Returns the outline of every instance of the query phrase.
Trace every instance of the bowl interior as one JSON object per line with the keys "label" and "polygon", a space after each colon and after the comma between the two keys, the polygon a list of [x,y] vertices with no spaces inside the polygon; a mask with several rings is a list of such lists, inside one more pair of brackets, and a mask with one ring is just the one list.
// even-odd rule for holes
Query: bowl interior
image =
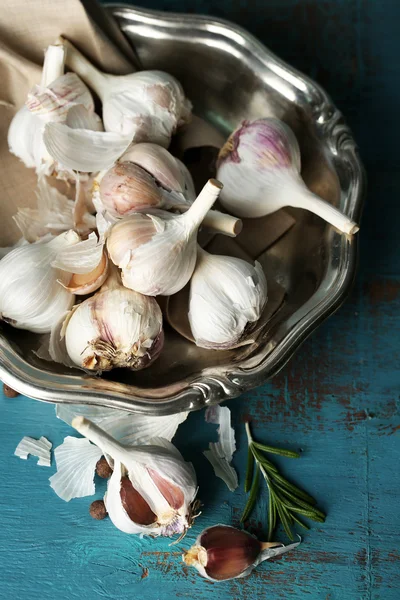
{"label": "bowl interior", "polygon": [[[328,145],[326,137],[318,126],[318,90],[313,89],[307,80],[269,54],[251,38],[230,27],[200,19],[168,17],[161,19],[146,13],[115,6],[113,12],[126,35],[132,40],[145,69],[161,69],[175,75],[181,82],[194,107],[194,112],[209,121],[226,136],[241,120],[267,116],[277,116],[292,127],[300,144],[302,159],[302,175],[307,185],[324,199],[345,209],[348,200],[344,191],[346,174],[341,162]],[[53,390],[69,390],[71,401],[75,392],[81,396],[86,392],[99,398],[104,397],[127,398],[134,396],[159,402],[185,389],[203,373],[209,376],[233,365],[237,368],[250,364],[259,366],[273,352],[319,298],[323,299],[337,282],[349,242],[311,213],[293,209],[291,213],[296,219],[296,225],[269,250],[265,265],[268,278],[274,278],[285,288],[286,296],[284,304],[266,328],[258,343],[250,348],[218,352],[199,349],[167,327],[165,348],[159,360],[148,369],[137,373],[126,371],[113,371],[100,380],[40,360],[33,352],[38,346],[37,336],[3,325],[3,335],[30,371],[45,386],[50,384]]]}

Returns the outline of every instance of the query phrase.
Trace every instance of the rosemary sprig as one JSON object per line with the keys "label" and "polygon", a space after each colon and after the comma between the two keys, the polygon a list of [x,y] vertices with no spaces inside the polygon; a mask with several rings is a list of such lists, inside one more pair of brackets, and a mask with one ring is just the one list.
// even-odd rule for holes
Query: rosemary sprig
{"label": "rosemary sprig", "polygon": [[300,458],[299,454],[289,450],[277,448],[255,442],[251,434],[249,423],[246,423],[246,430],[248,441],[248,454],[247,467],[244,487],[245,491],[250,493],[240,521],[242,522],[248,519],[256,503],[260,482],[260,474],[262,474],[269,490],[268,522],[269,530],[268,539],[271,540],[274,530],[280,520],[288,537],[293,540],[292,526],[296,523],[306,529],[310,529],[297,515],[303,516],[317,522],[325,522],[326,515],[315,506],[316,502],[314,498],[290,482],[280,474],[276,466],[264,456],[264,453],[275,454],[289,458]]}

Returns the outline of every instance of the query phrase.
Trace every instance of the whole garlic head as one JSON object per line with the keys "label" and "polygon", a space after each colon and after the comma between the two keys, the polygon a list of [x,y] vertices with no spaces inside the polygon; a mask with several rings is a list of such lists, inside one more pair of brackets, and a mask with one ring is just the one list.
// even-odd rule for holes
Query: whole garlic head
{"label": "whole garlic head", "polygon": [[94,295],[75,307],[66,320],[63,331],[67,353],[73,363],[82,368],[95,371],[104,371],[122,367],[139,370],[147,367],[158,358],[163,346],[164,339],[161,310],[155,300],[123,287],[120,282],[118,273],[114,269],[99,291]]}
{"label": "whole garlic head", "polygon": [[67,50],[66,64],[75,72],[97,93],[103,104],[103,118],[106,131],[117,133],[124,136],[130,136],[133,142],[152,142],[165,147],[169,146],[172,135],[178,127],[190,120],[191,114],[191,103],[186,99],[181,85],[173,76],[161,71],[143,71],[121,76],[110,75],[99,72],[69,41],[61,39]]}
{"label": "whole garlic head", "polygon": [[257,261],[254,266],[241,259],[225,256],[214,256],[199,248],[197,264],[190,283],[189,312],[189,320],[193,336],[197,346],[212,349],[227,349],[237,346],[247,333],[250,333],[252,324],[256,323],[260,317],[267,301],[267,281],[260,265]]}
{"label": "whole garlic head", "polygon": [[147,214],[135,213],[115,224],[110,231],[107,241],[107,248],[112,262],[122,269],[122,279],[125,286],[146,295],[172,295],[184,287],[192,275],[196,260],[197,248],[197,231],[204,218],[220,193],[221,184],[215,180],[210,180],[186,213],[182,215],[176,215],[163,211],[153,211]]}
{"label": "whole garlic head", "polygon": [[53,325],[70,309],[74,302],[74,295],[64,288],[71,278],[71,274],[58,268],[54,268],[52,264],[65,248],[80,243],[80,237],[72,230],[58,236],[50,241],[43,241],[18,247],[7,254],[0,262],[0,318],[17,328],[39,333],[49,333]]}
{"label": "whole garlic head", "polygon": [[231,213],[241,217],[256,218],[270,214],[284,207],[290,206],[311,211],[344,233],[351,234],[356,233],[359,228],[352,220],[328,202],[320,198],[308,189],[300,175],[300,149],[296,138],[290,127],[278,119],[264,118],[252,122],[244,121],[231,135],[219,154],[217,177],[224,183],[224,190],[221,196],[221,203]]}
{"label": "whole garlic head", "polygon": [[141,534],[171,536],[177,534],[184,534],[193,521],[194,500],[197,492],[196,476],[191,463],[186,463],[176,448],[169,442],[161,438],[155,439],[153,445],[128,447],[124,446],[90,421],[82,417],[77,417],[71,422],[73,426],[114,460],[114,470],[109,482],[105,502],[110,518],[116,527],[129,534]]}

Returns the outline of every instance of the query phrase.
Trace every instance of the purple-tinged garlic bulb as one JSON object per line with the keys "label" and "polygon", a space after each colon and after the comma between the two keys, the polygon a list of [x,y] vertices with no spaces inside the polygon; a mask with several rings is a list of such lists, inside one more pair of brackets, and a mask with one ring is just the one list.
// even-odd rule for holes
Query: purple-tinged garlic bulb
{"label": "purple-tinged garlic bulb", "polygon": [[245,121],[233,132],[219,154],[217,177],[225,186],[220,198],[222,204],[230,212],[241,217],[255,218],[267,215],[287,206],[305,209],[315,213],[343,233],[352,234],[357,232],[359,228],[356,223],[333,206],[312,193],[306,186],[300,175],[300,150],[295,136],[291,129],[283,122],[273,118],[265,118],[251,122]]}

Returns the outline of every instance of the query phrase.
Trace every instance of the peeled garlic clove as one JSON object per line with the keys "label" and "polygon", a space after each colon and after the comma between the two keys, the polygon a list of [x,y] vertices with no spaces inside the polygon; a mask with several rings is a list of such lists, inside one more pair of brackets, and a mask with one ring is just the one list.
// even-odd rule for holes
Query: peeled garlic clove
{"label": "peeled garlic clove", "polygon": [[144,209],[155,208],[160,208],[163,204],[163,197],[161,189],[155,183],[154,178],[139,166],[130,162],[125,162],[121,163],[117,162],[114,166],[105,173],[101,180],[99,190],[100,198],[103,206],[111,215],[121,217],[127,214]]}
{"label": "peeled garlic clove", "polygon": [[103,252],[102,258],[97,267],[88,273],[80,274],[77,273],[73,274],[66,288],[71,293],[77,295],[87,295],[99,289],[107,279],[108,273],[108,258],[106,252]]}
{"label": "peeled garlic clove", "polygon": [[0,262],[0,318],[17,328],[24,329],[37,333],[49,333],[53,325],[70,309],[74,302],[74,296],[63,287],[60,283],[67,285],[71,274],[56,268],[52,267],[52,262],[57,259],[58,254],[68,247],[78,243],[81,239],[74,231],[69,231],[48,242],[31,244],[17,248],[6,255]]}
{"label": "peeled garlic clove", "polygon": [[62,40],[67,50],[66,64],[75,72],[97,93],[103,104],[103,119],[106,130],[128,136],[135,142],[151,142],[168,147],[170,142],[171,136],[179,126],[187,122],[191,115],[191,104],[185,97],[182,87],[174,77],[161,71],[144,71],[123,76],[107,75],[98,71],[68,40]]}
{"label": "peeled garlic clove", "polygon": [[122,269],[122,277],[124,286],[150,296],[174,294],[184,287],[192,275],[196,261],[197,247],[196,235],[200,224],[220,193],[221,185],[217,180],[210,180],[186,213],[182,215],[175,215],[162,211],[151,214],[136,213],[117,223],[111,229],[107,242],[108,252],[113,263]]}
{"label": "peeled garlic clove", "polygon": [[124,446],[90,421],[82,417],[77,417],[71,422],[73,426],[114,460],[114,471],[109,481],[105,502],[107,510],[114,525],[123,531],[133,534],[145,534],[170,536],[176,534],[184,534],[194,518],[192,513],[194,500],[197,490],[196,476],[191,465],[185,462],[175,447],[166,440],[155,440],[153,445],[128,447]]}
{"label": "peeled garlic clove", "polygon": [[224,190],[221,196],[221,201],[225,208],[237,216],[254,218],[264,216],[287,206],[305,209],[315,213],[342,232],[349,234],[356,233],[359,228],[352,220],[337,209],[311,192],[306,186],[300,176],[300,150],[293,132],[287,125],[277,119],[266,118],[250,122],[245,120],[240,127],[234,131],[220,152],[219,157],[217,177],[224,183]]}
{"label": "peeled garlic clove", "polygon": [[236,346],[242,338],[251,331],[252,324],[255,324],[260,317],[267,301],[267,283],[261,267],[257,261],[254,266],[241,259],[225,256],[214,256],[199,248],[197,264],[190,283],[189,312],[189,322],[196,345],[211,349],[228,349]]}
{"label": "peeled garlic clove", "polygon": [[67,354],[78,367],[94,371],[106,371],[118,367],[139,370],[147,367],[158,358],[163,346],[162,313],[156,301],[124,287],[120,284],[119,275],[112,271],[106,282],[96,294],[75,307],[72,313],[68,318],[65,329],[65,341]]}
{"label": "peeled garlic clove", "polygon": [[254,536],[244,531],[225,525],[215,525],[204,530],[198,537],[195,545],[183,555],[183,560],[187,565],[195,567],[203,577],[213,581],[223,581],[248,576],[255,567],[265,560],[285,553],[297,547],[300,542],[285,546],[276,542],[266,543],[259,542]]}

